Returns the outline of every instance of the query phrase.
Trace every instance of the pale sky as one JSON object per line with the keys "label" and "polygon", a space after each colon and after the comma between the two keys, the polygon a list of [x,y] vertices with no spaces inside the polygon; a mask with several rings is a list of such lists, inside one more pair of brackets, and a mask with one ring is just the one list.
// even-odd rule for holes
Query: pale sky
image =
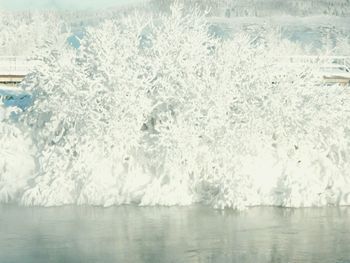
{"label": "pale sky", "polygon": [[114,6],[128,4],[132,4],[138,2],[142,2],[142,0],[0,0],[0,9],[13,10],[22,10],[45,9],[65,9],[69,10],[74,9],[87,9],[106,8]]}

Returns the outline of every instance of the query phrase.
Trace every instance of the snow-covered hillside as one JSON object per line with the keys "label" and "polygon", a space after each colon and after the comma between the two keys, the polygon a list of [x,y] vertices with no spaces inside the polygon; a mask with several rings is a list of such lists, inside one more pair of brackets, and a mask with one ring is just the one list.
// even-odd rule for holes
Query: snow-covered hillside
{"label": "snow-covered hillside", "polygon": [[[255,17],[263,17],[287,15],[298,16],[310,16],[319,15],[340,16],[347,17],[350,13],[350,0],[187,0],[182,2],[186,3],[186,7],[196,5],[204,10],[209,8],[211,15],[215,16],[236,17],[242,17],[246,16]],[[172,0],[149,0],[153,8],[158,8],[162,10],[169,10],[169,8],[173,2]]]}

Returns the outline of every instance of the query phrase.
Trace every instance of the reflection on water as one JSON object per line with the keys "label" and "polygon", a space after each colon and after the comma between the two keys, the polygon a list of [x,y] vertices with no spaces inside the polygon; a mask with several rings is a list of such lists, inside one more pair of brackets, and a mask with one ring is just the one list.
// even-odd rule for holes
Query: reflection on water
{"label": "reflection on water", "polygon": [[253,208],[243,212],[219,211],[204,206],[162,208],[158,207],[146,208],[127,206],[110,208],[76,207],[46,208],[21,208],[13,206],[0,206],[0,263],[21,262],[29,263],[68,262],[123,262],[240,262],[350,262],[350,208],[291,209],[271,208]]}

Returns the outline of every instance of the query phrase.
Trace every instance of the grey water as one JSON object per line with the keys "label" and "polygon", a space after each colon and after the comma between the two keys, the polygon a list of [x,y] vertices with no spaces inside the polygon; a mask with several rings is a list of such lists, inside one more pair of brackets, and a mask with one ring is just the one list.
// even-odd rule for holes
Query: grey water
{"label": "grey water", "polygon": [[90,263],[163,262],[260,262],[350,262],[350,208],[342,207],[335,207],[296,209],[265,207],[253,208],[240,212],[229,210],[220,211],[204,206],[178,207],[146,207],[124,206],[107,208],[91,207],[79,207],[31,208],[6,205],[0,207],[0,263],[24,263],[79,262]]}

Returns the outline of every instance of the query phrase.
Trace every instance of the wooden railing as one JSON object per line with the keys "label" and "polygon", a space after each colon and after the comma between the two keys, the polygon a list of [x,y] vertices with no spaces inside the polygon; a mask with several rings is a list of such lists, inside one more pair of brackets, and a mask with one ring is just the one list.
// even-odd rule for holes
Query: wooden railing
{"label": "wooden railing", "polygon": [[0,75],[26,75],[30,69],[30,64],[27,59],[28,58],[22,57],[21,57],[0,56]]}
{"label": "wooden railing", "polygon": [[31,68],[31,62],[30,64],[26,57],[1,56],[0,57],[0,83],[3,84],[15,84],[21,82],[24,78],[29,72]]}
{"label": "wooden railing", "polygon": [[304,65],[314,65],[318,70],[317,75],[322,78],[324,82],[329,83],[337,83],[346,85],[350,85],[350,56],[275,56],[275,65],[280,65],[287,64],[293,66],[293,64]]}
{"label": "wooden railing", "polygon": [[333,67],[341,65],[350,70],[350,56],[305,56],[299,55],[297,56],[278,56],[274,57],[276,60],[276,62],[281,61],[281,62],[285,62],[301,64],[305,64],[309,63],[316,64],[320,66],[328,66]]}

